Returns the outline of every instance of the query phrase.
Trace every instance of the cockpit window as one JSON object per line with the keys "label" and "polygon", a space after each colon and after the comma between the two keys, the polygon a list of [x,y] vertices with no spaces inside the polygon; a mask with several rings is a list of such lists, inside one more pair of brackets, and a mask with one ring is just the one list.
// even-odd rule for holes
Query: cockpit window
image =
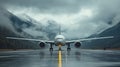
{"label": "cockpit window", "polygon": [[64,39],[62,38],[56,38],[59,39]]}

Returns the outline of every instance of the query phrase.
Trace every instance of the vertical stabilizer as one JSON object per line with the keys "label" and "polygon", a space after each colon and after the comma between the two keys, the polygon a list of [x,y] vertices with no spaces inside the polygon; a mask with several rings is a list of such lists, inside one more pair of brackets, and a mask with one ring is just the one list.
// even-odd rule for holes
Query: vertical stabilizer
{"label": "vertical stabilizer", "polygon": [[61,25],[59,25],[59,35],[61,35]]}

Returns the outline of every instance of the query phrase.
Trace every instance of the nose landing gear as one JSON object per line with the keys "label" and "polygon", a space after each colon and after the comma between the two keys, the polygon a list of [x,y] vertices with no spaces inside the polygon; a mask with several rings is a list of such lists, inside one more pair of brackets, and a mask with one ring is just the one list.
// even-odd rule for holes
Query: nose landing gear
{"label": "nose landing gear", "polygon": [[59,51],[61,51],[61,45],[59,45]]}

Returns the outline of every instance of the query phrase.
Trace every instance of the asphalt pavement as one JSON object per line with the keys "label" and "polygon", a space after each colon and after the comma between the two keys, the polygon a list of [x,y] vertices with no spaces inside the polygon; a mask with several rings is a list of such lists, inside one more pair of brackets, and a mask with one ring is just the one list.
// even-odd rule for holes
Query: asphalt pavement
{"label": "asphalt pavement", "polygon": [[10,51],[1,51],[0,54],[0,67],[120,67],[120,50],[93,50],[77,49],[73,49],[70,51],[63,50],[61,51],[55,50],[50,52],[49,49],[43,49],[41,50],[26,50]]}

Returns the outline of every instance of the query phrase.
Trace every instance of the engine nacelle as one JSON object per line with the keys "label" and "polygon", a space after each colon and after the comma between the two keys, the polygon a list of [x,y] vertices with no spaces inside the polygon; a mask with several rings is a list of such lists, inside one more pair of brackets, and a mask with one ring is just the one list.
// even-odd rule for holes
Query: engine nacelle
{"label": "engine nacelle", "polygon": [[39,44],[40,48],[45,48],[46,44],[47,43],[41,42]]}
{"label": "engine nacelle", "polygon": [[80,42],[76,42],[74,46],[77,48],[80,48],[81,47],[81,43]]}

